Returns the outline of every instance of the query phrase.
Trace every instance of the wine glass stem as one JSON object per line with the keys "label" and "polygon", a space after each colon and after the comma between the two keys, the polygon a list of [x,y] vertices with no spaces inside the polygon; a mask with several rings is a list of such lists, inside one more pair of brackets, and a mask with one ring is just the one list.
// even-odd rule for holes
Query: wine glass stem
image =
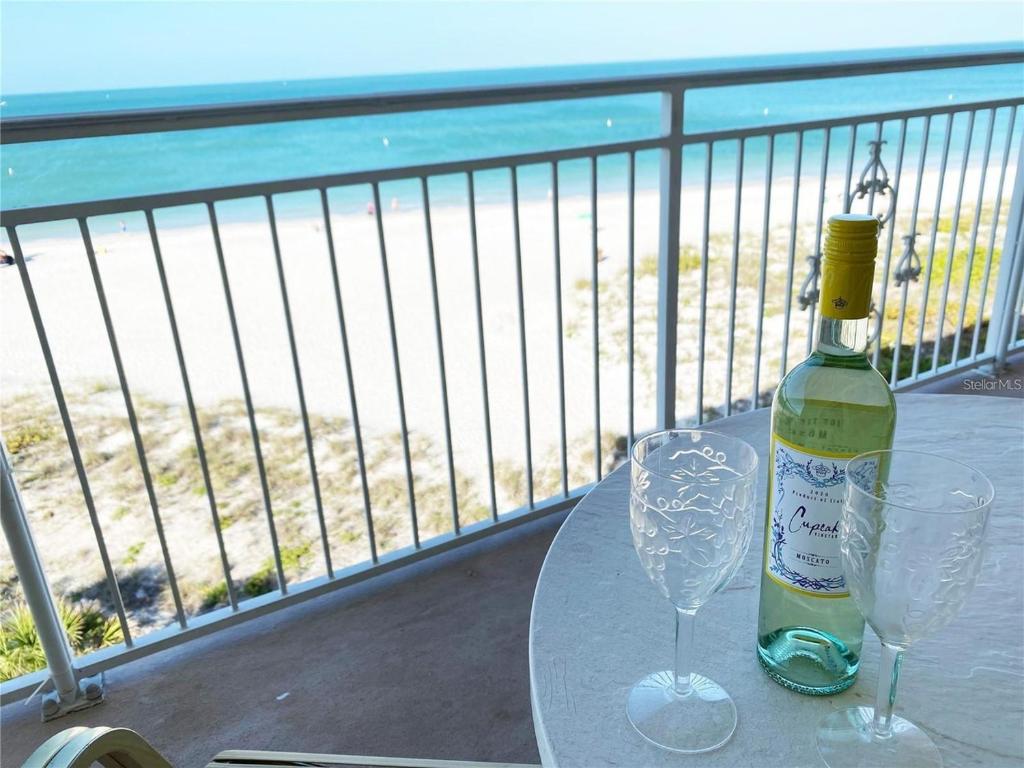
{"label": "wine glass stem", "polygon": [[696,609],[683,609],[676,607],[676,642],[674,686],[676,694],[681,697],[689,695],[692,691],[691,680],[691,659],[693,644],[693,631]]}
{"label": "wine glass stem", "polygon": [[877,738],[888,738],[892,736],[892,724],[893,710],[897,692],[898,681],[904,652],[900,649],[888,644],[883,641],[879,669],[879,675],[872,727],[873,735]]}

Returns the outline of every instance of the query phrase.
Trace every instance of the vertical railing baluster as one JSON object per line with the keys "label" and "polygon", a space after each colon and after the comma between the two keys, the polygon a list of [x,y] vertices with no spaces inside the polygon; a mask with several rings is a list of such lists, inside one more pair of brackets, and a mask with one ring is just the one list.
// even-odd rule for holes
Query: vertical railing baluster
{"label": "vertical railing baluster", "polygon": [[96,258],[87,222],[84,218],[79,218],[78,222],[114,363],[145,488],[152,513],[155,529],[162,554],[178,622],[181,628],[187,628],[187,622],[175,573],[170,554],[137,418],[129,388],[112,320]]}
{"label": "vertical railing baluster", "polygon": [[976,115],[976,111],[971,111],[968,115],[966,134],[961,163],[957,193],[951,226],[947,256],[943,279],[942,296],[939,304],[935,332],[935,341],[933,346],[931,372],[934,373],[938,368],[939,357],[942,344],[947,301],[952,272],[952,265],[956,252],[956,243],[959,232],[959,222],[964,188],[973,136],[973,132]]}
{"label": "vertical railing baluster", "polygon": [[631,451],[635,437],[635,375],[634,371],[635,345],[634,333],[635,329],[634,305],[635,301],[635,152],[631,151],[628,155],[627,202],[628,206],[627,221],[628,232],[627,237],[627,280],[628,284],[627,305],[627,336],[628,376],[627,390],[628,404],[627,449]]}
{"label": "vertical railing baluster", "polygon": [[1016,300],[1024,271],[1024,132],[1022,132],[1017,152],[1013,192],[1011,196],[996,288],[993,305],[992,322],[996,323],[996,334],[990,334],[987,348],[993,355],[993,370],[999,372],[1003,370],[1012,340],[1012,328],[1016,319]]}
{"label": "vertical railing baluster", "polygon": [[[999,330],[998,345],[992,368],[995,373],[1003,371],[1006,366],[1006,359],[1011,348],[1015,346],[1015,342],[1020,321],[1021,294],[1024,283],[1022,272],[1024,272],[1024,238],[1018,228],[1011,263],[1012,271],[1009,276],[1008,293],[1005,306],[1005,315],[1002,320]],[[1011,246],[1008,240],[1007,247]]]}
{"label": "vertical railing baluster", "polygon": [[441,394],[446,453],[453,532],[459,535],[460,529],[457,492],[452,443],[449,403],[440,307],[439,302],[437,277],[428,183],[426,177],[420,177],[424,211],[425,231],[432,297]]}
{"label": "vertical railing baluster", "polygon": [[53,356],[18,235],[15,227],[5,227],[25,294],[59,412],[97,546],[111,599],[114,607],[126,646],[131,647],[134,643],[128,622],[121,593],[109,555],[82,457]]}
{"label": "vertical railing baluster", "polygon": [[206,205],[228,314],[240,377],[261,488],[279,589],[283,594],[287,594],[287,584],[283,567],[270,493],[251,393],[245,364],[240,335],[219,229],[214,203],[209,201]]}
{"label": "vertical railing baluster", "polygon": [[[62,621],[30,526],[25,506],[18,489],[6,447],[0,442],[0,523],[31,625],[32,647],[16,641],[10,644],[4,631],[5,652],[17,657],[26,650],[41,651],[47,676],[44,680],[53,689],[42,697],[41,708],[44,719],[49,715],[73,711],[78,705],[87,701],[86,690],[87,683],[80,683],[67,628]],[[28,766],[34,762],[39,765],[50,760],[29,759]],[[91,689],[102,697],[102,677],[99,690]]]}
{"label": "vertical railing baluster", "polygon": [[762,246],[759,272],[758,295],[758,312],[755,333],[755,346],[753,388],[751,404],[751,410],[757,409],[759,405],[760,371],[766,283],[769,240],[770,208],[772,184],[775,134],[770,134],[767,138],[767,146],[762,234]]}
{"label": "vertical railing baluster", "polygon": [[153,211],[146,209],[145,215],[158,273],[177,359],[194,438],[196,445],[197,455],[211,516],[230,606],[235,611],[238,607],[237,595],[230,570],[230,564],[225,547],[222,529],[197,413],[192,392],[175,312],[173,305],[156,227]]}
{"label": "vertical railing baluster", "polygon": [[[931,122],[930,116],[925,116],[922,131],[921,147],[915,183],[915,190],[909,232],[909,237],[916,239],[916,231],[921,193],[930,136]],[[896,387],[899,381],[899,362],[901,354],[902,340],[907,308],[910,278],[906,278],[901,281],[901,291],[900,308],[897,324],[897,332],[894,346],[890,380],[890,387]]]}
{"label": "vertical railing baluster", "polygon": [[681,147],[685,92],[668,91],[661,94],[661,134],[669,139],[668,146],[659,150],[659,222],[657,344],[657,370],[656,421],[659,428],[667,430],[676,426],[676,376],[679,254],[680,248]]}
{"label": "vertical railing baluster", "polygon": [[[814,246],[814,253],[820,257],[822,245],[823,219],[831,137],[831,127],[824,129],[820,175]],[[815,342],[816,332],[816,308],[817,304],[816,300],[809,303],[808,308],[808,328],[806,344],[806,349],[808,356],[811,352]],[[813,295],[817,290],[818,281],[816,275],[809,285],[809,292]]]}
{"label": "vertical railing baluster", "polygon": [[707,324],[707,302],[709,263],[710,205],[712,172],[713,142],[707,142],[706,147],[706,155],[703,196],[699,311],[698,352],[696,420],[697,425],[702,425],[704,421],[704,380]]}
{"label": "vertical railing baluster", "polygon": [[978,306],[975,325],[972,333],[971,358],[977,358],[981,329],[984,322],[984,314],[988,285],[990,278],[993,254],[1000,216],[1006,173],[1011,152],[1013,134],[1017,109],[1011,106],[1008,110],[1008,123],[1003,155],[994,206],[982,282],[979,292]]}
{"label": "vertical railing baluster", "polygon": [[361,428],[357,403],[347,330],[341,294],[341,288],[333,235],[328,198],[326,189],[320,188],[320,196],[329,258],[332,275],[332,283],[339,326],[343,357],[346,375],[347,390],[356,450],[371,561],[377,563],[378,559],[372,513]]}
{"label": "vertical railing baluster", "polygon": [[401,437],[406,473],[406,485],[409,502],[410,520],[414,548],[420,548],[416,501],[403,387],[400,360],[387,254],[380,200],[379,183],[373,182],[372,187],[375,220],[377,232],[389,328],[392,357],[395,376],[396,393],[399,413]]}
{"label": "vertical railing baluster", "polygon": [[855,123],[850,125],[850,137],[849,141],[843,191],[843,198],[844,202],[843,209],[844,212],[850,212],[852,203],[851,188],[852,179],[853,164],[856,148],[856,139],[859,126]]}
{"label": "vertical railing baluster", "polygon": [[783,338],[779,377],[780,381],[786,374],[788,370],[788,353],[794,277],[799,205],[799,195],[802,169],[803,131],[797,131],[795,139],[793,182],[793,189],[790,224],[790,236],[788,254],[783,327]]}
{"label": "vertical railing baluster", "polygon": [[911,377],[916,379],[919,371],[920,357],[927,317],[928,302],[941,208],[941,203],[948,159],[951,135],[955,114],[950,112],[947,118],[937,186],[936,199],[933,215],[928,253],[922,289],[922,296],[913,359]]}
{"label": "vertical railing baluster", "polygon": [[903,118],[900,123],[897,157],[892,177],[893,181],[891,191],[892,199],[890,204],[893,215],[886,225],[888,230],[880,284],[880,293],[877,320],[877,338],[874,346],[873,357],[873,365],[877,368],[880,362],[880,358],[886,306],[888,283],[890,275],[891,259],[894,240],[894,235],[897,224],[896,218],[905,148],[907,119]]}
{"label": "vertical railing baluster", "polygon": [[988,114],[988,124],[980,169],[980,175],[976,205],[973,218],[964,275],[964,281],[961,292],[960,303],[951,359],[951,363],[954,367],[960,359],[960,348],[968,301],[975,253],[983,203],[988,168],[990,161],[996,114],[995,109],[989,109]]}
{"label": "vertical railing baluster", "polygon": [[520,357],[523,398],[526,482],[528,507],[533,508],[534,500],[531,425],[529,387],[524,296],[518,191],[517,168],[513,165],[510,169],[516,278],[518,327],[519,327]]}
{"label": "vertical railing baluster", "polygon": [[595,481],[600,481],[602,476],[600,370],[599,315],[599,287],[598,264],[599,255],[598,238],[598,209],[597,205],[598,189],[597,156],[592,154],[590,161],[591,193],[590,197],[591,215],[591,283],[592,341],[594,401],[595,447]]}
{"label": "vertical railing baluster", "polygon": [[1021,315],[1024,310],[1024,282],[1021,282],[1015,306],[1012,332],[1009,338],[1009,342],[1011,346],[1016,346],[1016,343],[1019,338],[1021,321]]}
{"label": "vertical railing baluster", "polygon": [[556,335],[558,375],[559,423],[562,497],[568,497],[569,489],[569,482],[567,458],[567,439],[565,385],[564,342],[562,295],[561,254],[559,207],[560,200],[557,162],[552,162],[551,166],[554,275],[555,279]]}
{"label": "vertical railing baluster", "polygon": [[736,192],[734,212],[732,253],[727,344],[727,361],[725,385],[725,415],[729,416],[732,412],[732,387],[735,341],[735,321],[740,251],[741,208],[744,164],[745,138],[740,138],[738,142],[736,168]]}
{"label": "vertical railing baluster", "polygon": [[322,543],[326,573],[329,578],[334,577],[330,548],[314,449],[313,438],[308,416],[308,412],[291,311],[272,196],[266,194],[265,199],[286,328],[304,434],[315,506]]}
{"label": "vertical railing baluster", "polygon": [[498,521],[496,500],[495,477],[489,397],[481,289],[478,240],[475,201],[475,189],[473,171],[466,173],[467,182],[472,263],[474,280],[474,293],[477,331],[478,349],[480,362],[485,441],[488,467],[488,481],[492,521]]}

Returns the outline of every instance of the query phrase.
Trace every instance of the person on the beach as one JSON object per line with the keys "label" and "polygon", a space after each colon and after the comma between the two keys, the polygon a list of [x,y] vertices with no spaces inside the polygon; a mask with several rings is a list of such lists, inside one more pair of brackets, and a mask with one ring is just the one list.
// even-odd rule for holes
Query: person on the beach
{"label": "person on the beach", "polygon": [[9,266],[15,264],[15,259],[3,249],[0,249],[0,261],[5,265]]}

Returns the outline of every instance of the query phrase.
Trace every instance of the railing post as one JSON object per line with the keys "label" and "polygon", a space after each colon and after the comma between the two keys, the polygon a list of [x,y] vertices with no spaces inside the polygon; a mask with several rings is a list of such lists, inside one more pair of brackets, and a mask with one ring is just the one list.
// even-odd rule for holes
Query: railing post
{"label": "railing post", "polygon": [[994,373],[998,373],[1005,368],[1008,351],[1012,341],[1010,337],[1014,324],[1014,314],[1016,310],[1016,299],[1019,293],[1024,265],[1024,134],[1018,148],[1013,192],[1006,224],[1006,231],[1002,249],[993,307],[986,339],[986,353],[994,356],[992,367]]}
{"label": "railing post", "polygon": [[39,640],[47,661],[48,669],[55,690],[42,696],[42,719],[47,720],[99,703],[103,696],[102,682],[97,678],[79,680],[68,639],[59,617],[27,520],[24,507],[13,477],[12,468],[5,448],[0,444],[0,518],[24,596],[30,610]]}
{"label": "railing post", "polygon": [[669,138],[668,146],[660,150],[659,189],[660,193],[658,272],[657,353],[657,424],[660,429],[675,428],[677,318],[678,314],[678,282],[680,226],[681,168],[681,150],[683,103],[683,92],[668,91],[662,93],[661,120],[662,135]]}

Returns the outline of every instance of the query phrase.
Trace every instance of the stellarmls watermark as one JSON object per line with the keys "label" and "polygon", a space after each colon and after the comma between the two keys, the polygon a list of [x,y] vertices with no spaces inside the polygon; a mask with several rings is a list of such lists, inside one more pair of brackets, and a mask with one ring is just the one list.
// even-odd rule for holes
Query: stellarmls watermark
{"label": "stellarmls watermark", "polygon": [[1011,392],[1020,392],[1024,393],[1024,377],[1017,376],[1002,379],[986,378],[968,379],[962,382],[963,389],[967,391],[978,392],[992,392],[996,391]]}

